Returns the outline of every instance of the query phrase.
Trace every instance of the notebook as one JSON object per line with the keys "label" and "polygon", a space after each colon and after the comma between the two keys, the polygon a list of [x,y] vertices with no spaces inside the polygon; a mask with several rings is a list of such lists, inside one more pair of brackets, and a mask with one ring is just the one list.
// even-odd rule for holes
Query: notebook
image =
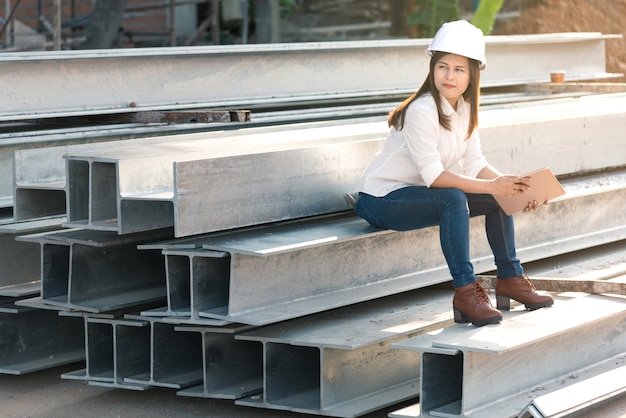
{"label": "notebook", "polygon": [[528,203],[535,200],[540,204],[565,194],[565,191],[550,169],[546,167],[521,176],[522,177],[532,177],[532,184],[530,189],[521,194],[513,196],[493,196],[507,215],[511,215],[521,211],[527,207]]}

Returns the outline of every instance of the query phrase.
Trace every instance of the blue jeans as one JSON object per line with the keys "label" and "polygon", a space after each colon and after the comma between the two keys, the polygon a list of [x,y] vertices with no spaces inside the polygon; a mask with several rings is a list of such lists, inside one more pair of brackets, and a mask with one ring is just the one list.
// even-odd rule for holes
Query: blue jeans
{"label": "blue jeans", "polygon": [[467,194],[455,188],[428,188],[424,186],[408,186],[394,191],[383,197],[376,197],[363,193],[359,194],[355,207],[356,213],[374,227],[402,231],[412,230],[435,225],[440,225],[440,243],[453,280],[454,288],[472,283],[476,280],[473,267],[470,260],[469,225],[469,217],[484,215],[488,241],[494,256],[498,278],[509,278],[523,275],[523,269],[516,254],[513,217],[505,214],[490,194]]}

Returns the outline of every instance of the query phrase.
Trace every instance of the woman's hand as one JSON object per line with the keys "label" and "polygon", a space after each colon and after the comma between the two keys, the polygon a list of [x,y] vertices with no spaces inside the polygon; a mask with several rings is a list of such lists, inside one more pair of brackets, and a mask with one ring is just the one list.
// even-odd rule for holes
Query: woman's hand
{"label": "woman's hand", "polygon": [[527,206],[525,207],[523,211],[526,212],[531,212],[536,210],[542,205],[547,205],[548,203],[548,201],[546,201],[541,204],[538,203],[538,201],[534,200],[530,202],[529,202]]}
{"label": "woman's hand", "polygon": [[494,190],[491,194],[505,196],[513,196],[521,194],[530,189],[531,177],[521,177],[513,175],[501,175],[492,180]]}

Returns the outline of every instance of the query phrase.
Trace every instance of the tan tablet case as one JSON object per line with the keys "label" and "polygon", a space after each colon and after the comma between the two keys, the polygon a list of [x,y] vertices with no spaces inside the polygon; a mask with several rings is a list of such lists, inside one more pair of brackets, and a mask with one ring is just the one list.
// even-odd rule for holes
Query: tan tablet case
{"label": "tan tablet case", "polygon": [[522,178],[527,176],[532,178],[531,188],[523,193],[515,196],[493,196],[507,215],[511,215],[520,211],[527,207],[528,203],[532,201],[536,201],[540,204],[565,194],[565,191],[550,169],[546,167],[521,176]]}

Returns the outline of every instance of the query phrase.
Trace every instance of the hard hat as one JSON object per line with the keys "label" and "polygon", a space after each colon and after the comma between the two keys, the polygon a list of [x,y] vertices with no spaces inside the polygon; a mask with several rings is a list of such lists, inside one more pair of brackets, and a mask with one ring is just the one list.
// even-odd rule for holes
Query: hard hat
{"label": "hard hat", "polygon": [[434,51],[446,52],[464,56],[479,61],[481,70],[486,68],[485,45],[482,31],[465,20],[459,20],[451,22],[444,23],[435,35],[431,44],[426,51],[431,57]]}

